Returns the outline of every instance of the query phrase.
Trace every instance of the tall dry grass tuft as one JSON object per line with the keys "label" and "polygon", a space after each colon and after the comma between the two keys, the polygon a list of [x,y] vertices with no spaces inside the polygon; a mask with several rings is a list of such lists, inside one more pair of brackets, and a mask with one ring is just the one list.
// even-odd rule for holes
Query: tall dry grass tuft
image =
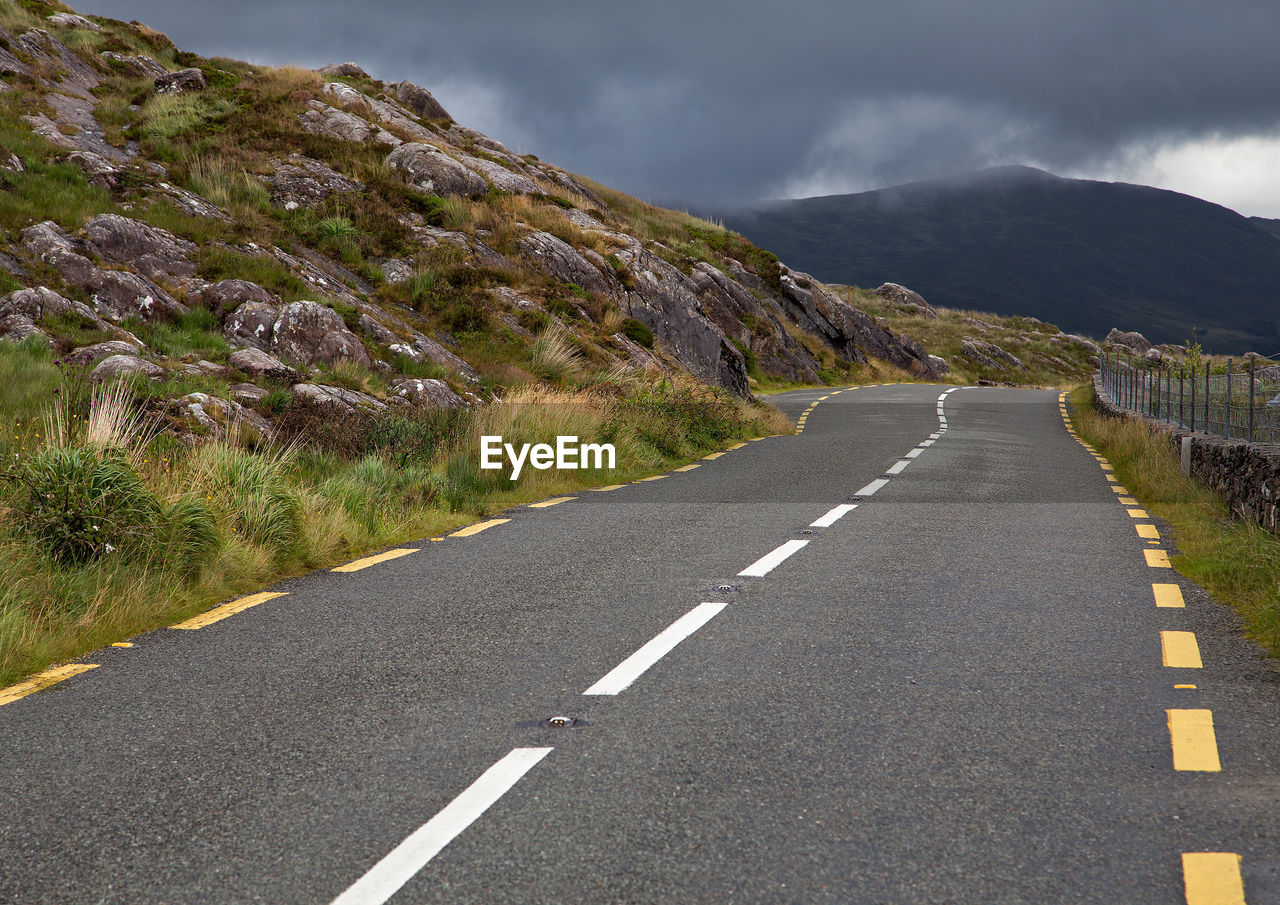
{"label": "tall dry grass tuft", "polygon": [[581,372],[584,363],[581,354],[569,339],[563,328],[558,325],[554,325],[544,330],[530,348],[532,374],[557,384],[571,376]]}

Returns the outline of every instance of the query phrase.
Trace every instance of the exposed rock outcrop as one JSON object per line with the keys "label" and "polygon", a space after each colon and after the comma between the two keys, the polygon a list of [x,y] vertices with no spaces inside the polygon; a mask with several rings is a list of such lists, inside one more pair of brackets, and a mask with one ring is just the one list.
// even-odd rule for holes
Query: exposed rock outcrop
{"label": "exposed rock outcrop", "polygon": [[396,99],[420,118],[447,120],[451,118],[447,111],[443,108],[430,92],[423,88],[408,81],[403,81],[395,85]]}
{"label": "exposed rock outcrop", "polygon": [[371,363],[367,351],[359,339],[347,328],[340,315],[329,308],[312,301],[299,301],[284,306],[274,326],[272,337],[272,347],[283,359],[309,365],[321,363],[336,364],[346,361],[368,368]]}
{"label": "exposed rock outcrop", "polygon": [[390,383],[390,389],[394,397],[416,404],[428,405],[437,408],[458,408],[467,406],[466,401],[452,390],[444,381],[436,379],[402,378],[394,380]]}
{"label": "exposed rock outcrop", "polygon": [[274,206],[288,210],[314,207],[322,203],[333,193],[345,194],[362,191],[364,187],[362,183],[344,176],[319,161],[300,155],[294,155],[283,161],[273,161],[274,175],[266,179],[271,189],[271,202]]}
{"label": "exposed rock outcrop", "polygon": [[157,76],[153,81],[158,94],[176,95],[194,91],[201,91],[207,89],[207,80],[201,69],[189,68]]}
{"label": "exposed rock outcrop", "polygon": [[1004,371],[1011,367],[1024,370],[1024,365],[1022,361],[996,344],[978,340],[966,339],[962,342],[960,354],[979,365],[997,371]]}
{"label": "exposed rock outcrop", "polygon": [[469,169],[434,145],[418,142],[400,145],[389,155],[386,162],[391,168],[405,172],[414,186],[425,192],[441,195],[478,195],[488,191],[489,182]]}
{"label": "exposed rock outcrop", "polygon": [[327,406],[348,412],[360,410],[374,412],[385,411],[387,405],[371,395],[339,387],[317,384],[302,383],[292,386],[292,392],[296,397],[316,405]]}
{"label": "exposed rock outcrop", "polygon": [[231,367],[255,378],[265,378],[282,381],[295,381],[300,376],[298,372],[284,364],[278,359],[255,347],[250,347],[233,352],[228,362]]}
{"label": "exposed rock outcrop", "polygon": [[1122,346],[1129,350],[1136,355],[1142,355],[1152,348],[1152,344],[1140,333],[1135,331],[1123,332],[1113,328],[1104,339],[1104,343]]}
{"label": "exposed rock outcrop", "polygon": [[602,271],[590,262],[572,246],[557,237],[545,232],[532,232],[518,240],[517,244],[531,262],[561,282],[574,284],[588,291],[611,293],[621,289],[621,284],[614,279],[607,278]]}
{"label": "exposed rock outcrop", "polygon": [[897,310],[931,319],[937,319],[938,315],[920,294],[899,284],[886,282],[873,291],[887,301]]}
{"label": "exposed rock outcrop", "polygon": [[104,359],[90,372],[89,379],[94,382],[123,377],[133,377],[143,379],[158,379],[166,373],[162,367],[135,355],[117,354]]}

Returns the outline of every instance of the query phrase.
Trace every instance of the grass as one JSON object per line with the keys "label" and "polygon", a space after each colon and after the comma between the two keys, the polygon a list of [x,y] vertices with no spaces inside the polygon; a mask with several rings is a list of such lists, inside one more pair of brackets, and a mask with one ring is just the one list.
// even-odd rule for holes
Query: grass
{"label": "grass", "polygon": [[[385,416],[335,416],[330,410],[310,410],[276,394],[284,442],[251,450],[232,438],[189,446],[145,419],[132,391],[90,389],[80,373],[61,370],[41,343],[0,344],[0,420],[8,426],[0,443],[0,597],[0,685],[96,647],[185,617],[227,598],[385,546],[439,533],[512,505],[664,470],[740,438],[790,431],[790,424],[774,409],[743,403],[695,384],[618,381],[595,390],[558,390],[538,386],[509,391],[504,402],[452,412],[400,408]],[[479,467],[479,436],[495,433],[514,443],[552,442],[557,434],[575,434],[584,442],[614,443],[618,456],[616,471],[524,471],[518,481]],[[227,393],[204,378],[174,378],[164,397],[197,388]],[[155,387],[137,386],[145,406]],[[66,502],[63,487],[81,488]]]}
{"label": "grass", "polygon": [[1273,657],[1280,657],[1280,539],[1253,523],[1235,518],[1221,499],[1211,489],[1181,473],[1180,464],[1169,441],[1138,421],[1107,419],[1093,408],[1091,389],[1086,387],[1072,391],[1073,419],[1078,432],[1112,463],[1117,478],[1151,512],[1172,526],[1177,550],[1170,558],[1176,570],[1237,612],[1249,637],[1261,644]]}

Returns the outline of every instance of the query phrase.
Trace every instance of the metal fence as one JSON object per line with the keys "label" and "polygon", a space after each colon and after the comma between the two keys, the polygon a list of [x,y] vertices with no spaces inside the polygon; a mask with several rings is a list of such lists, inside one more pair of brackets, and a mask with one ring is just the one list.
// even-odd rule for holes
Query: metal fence
{"label": "metal fence", "polygon": [[1280,442],[1280,366],[1251,357],[1246,364],[1228,361],[1225,372],[1210,373],[1210,365],[1188,366],[1146,365],[1105,353],[1101,359],[1100,370],[1103,387],[1116,405],[1187,429],[1250,442]]}

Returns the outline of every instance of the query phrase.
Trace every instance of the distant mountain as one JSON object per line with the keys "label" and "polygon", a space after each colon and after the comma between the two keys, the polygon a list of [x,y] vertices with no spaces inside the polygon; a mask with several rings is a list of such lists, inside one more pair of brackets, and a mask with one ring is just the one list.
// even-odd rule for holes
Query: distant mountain
{"label": "distant mountain", "polygon": [[890,281],[910,286],[936,305],[1035,316],[1073,332],[1103,336],[1113,327],[1143,331],[1152,341],[1182,343],[1194,334],[1212,352],[1280,352],[1280,221],[1247,218],[1221,206],[1175,192],[1135,185],[1068,179],[1027,167],[1001,167],[955,178],[919,182],[871,192],[777,202],[746,211],[716,213],[728,226],[821,280],[867,287]]}

